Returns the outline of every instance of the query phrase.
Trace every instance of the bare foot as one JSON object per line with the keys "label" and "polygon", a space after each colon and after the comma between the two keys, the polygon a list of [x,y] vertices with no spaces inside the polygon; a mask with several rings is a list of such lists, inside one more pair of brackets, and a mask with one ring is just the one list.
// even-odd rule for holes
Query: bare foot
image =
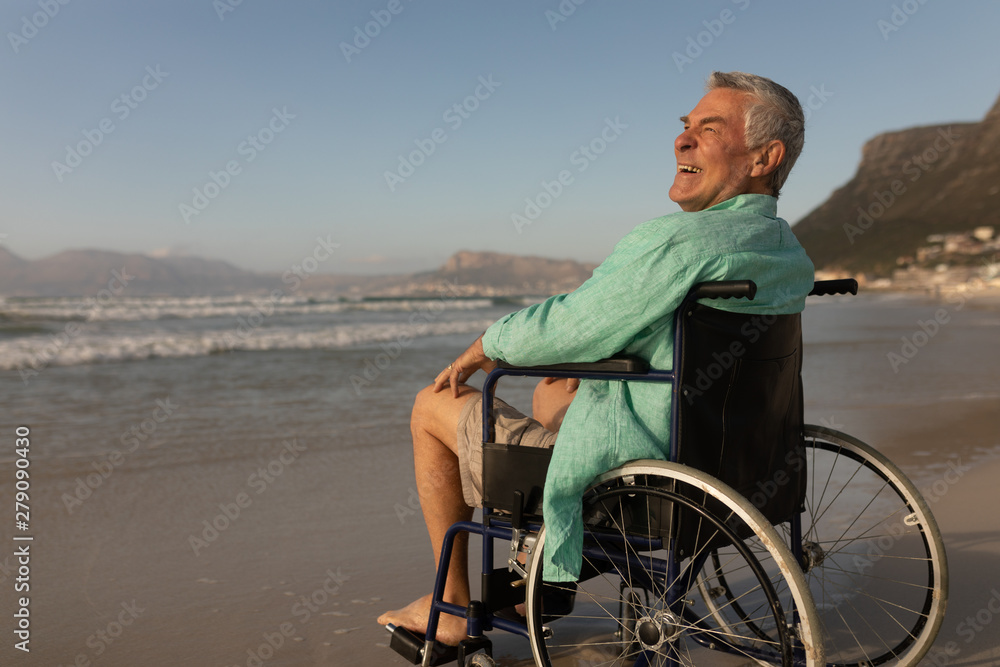
{"label": "bare foot", "polygon": [[[421,637],[426,634],[430,611],[432,596],[426,595],[401,609],[384,613],[378,619],[378,623],[384,625],[391,624],[409,629]],[[467,619],[443,613],[439,617],[436,637],[437,641],[452,646],[456,646],[463,640],[467,638]]]}

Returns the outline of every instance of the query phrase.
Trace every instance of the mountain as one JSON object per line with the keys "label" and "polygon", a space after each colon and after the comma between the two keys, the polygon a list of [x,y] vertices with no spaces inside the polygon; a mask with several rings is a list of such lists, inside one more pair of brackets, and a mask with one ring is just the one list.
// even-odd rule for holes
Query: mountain
{"label": "mountain", "polygon": [[306,275],[301,281],[295,277],[246,271],[223,261],[186,256],[154,257],[100,250],[69,250],[38,260],[24,260],[0,245],[0,296],[97,296],[104,290],[136,296],[164,295],[175,296],[200,296],[268,292],[279,289],[285,293],[324,294],[347,296],[436,296],[446,284],[450,292],[468,296],[545,295],[572,290],[589,277],[595,265],[566,260],[463,251],[451,257],[438,270],[414,274],[381,276]]}
{"label": "mountain", "polygon": [[14,284],[19,278],[27,263],[27,261],[15,255],[4,247],[0,245],[0,285]]}
{"label": "mountain", "polygon": [[268,285],[263,276],[237,268],[225,262],[191,257],[165,257],[155,258],[140,254],[129,254],[110,251],[87,249],[68,250],[39,260],[25,260],[0,247],[0,294],[11,296],[97,296],[105,289],[116,295],[126,290],[130,296],[167,295],[186,296],[260,290]]}
{"label": "mountain", "polygon": [[378,292],[389,295],[406,291],[432,294],[439,290],[442,283],[447,282],[451,290],[468,295],[548,295],[572,291],[590,277],[596,265],[580,263],[572,260],[561,260],[487,252],[460,251],[451,257],[437,271],[414,274],[408,277],[406,282],[383,286]]}
{"label": "mountain", "polygon": [[957,123],[912,128],[878,135],[863,145],[861,163],[851,180],[833,192],[825,202],[798,222],[793,229],[818,268],[887,276],[900,264],[906,265],[916,257],[918,248],[927,245],[928,236],[969,232],[977,227],[990,226],[1000,229],[1000,104],[999,100],[979,123]]}

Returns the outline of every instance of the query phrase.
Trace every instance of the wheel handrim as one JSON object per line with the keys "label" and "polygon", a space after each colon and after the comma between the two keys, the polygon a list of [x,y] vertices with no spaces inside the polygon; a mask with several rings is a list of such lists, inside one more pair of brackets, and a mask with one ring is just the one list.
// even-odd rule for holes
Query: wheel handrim
{"label": "wheel handrim", "polygon": [[[682,664],[694,661],[693,655],[686,646],[692,642],[680,642],[676,639],[681,633],[677,628],[683,629],[686,640],[696,637],[703,647],[716,648],[732,644],[732,638],[726,636],[726,629],[713,624],[707,629],[705,621],[710,615],[701,610],[701,616],[692,618],[690,613],[679,613],[677,608],[662,604],[663,598],[662,594],[652,596],[661,603],[653,609],[644,608],[630,616],[638,621],[635,626],[637,630],[642,627],[642,621],[648,622],[648,627],[658,630],[655,637],[651,629],[645,642],[637,636],[634,644],[612,637],[623,654],[628,652],[621,647],[635,646],[639,649],[646,648],[645,654],[639,656],[636,662],[657,664],[657,660],[675,660]],[[731,503],[739,506],[740,510],[732,510],[752,515],[754,521],[760,521],[760,531],[767,531],[768,539],[774,541],[774,553],[778,555],[795,581],[796,599],[803,609],[811,610],[812,602],[805,587],[804,579],[785,548],[781,546],[776,533],[750,504],[713,478],[697,471],[662,462],[640,462],[607,474],[597,481],[599,485],[624,472],[657,475],[675,475],[704,492],[711,488],[714,498],[734,496],[740,499]],[[751,636],[738,638],[747,644],[737,646],[743,655],[756,660],[761,656],[770,657],[772,662],[791,662],[791,639],[789,634],[782,641],[762,640]],[[542,628],[533,617],[534,606],[529,601],[529,624],[536,661],[541,665],[551,665],[549,648],[554,648],[561,636],[548,643],[542,640],[544,633]],[[806,630],[808,648],[805,652],[807,664],[821,664],[821,654],[811,642],[812,630]],[[769,614],[773,614],[775,619],[791,619],[792,615],[787,609],[783,611],[779,600],[775,598],[767,605]],[[680,503],[687,501],[681,496],[665,492],[660,489],[651,490],[642,486],[645,492],[657,497]],[[791,620],[772,620],[768,624],[784,633],[788,631]],[[536,576],[540,579],[541,565],[540,560],[533,560],[530,567],[529,582]],[[605,605],[612,609],[611,615],[614,620],[619,599],[611,599],[609,595]],[[814,627],[813,610],[804,615],[803,627]],[[766,646],[767,641],[780,649],[767,652],[757,647]],[[761,578],[770,588],[770,582],[762,571]],[[544,528],[537,544],[544,545]],[[754,560],[753,554],[746,549],[747,559]],[[651,656],[650,652],[657,646],[660,653]],[[688,583],[693,579],[693,573],[687,571]],[[540,549],[535,549],[534,559],[538,559]],[[609,660],[607,664],[624,664]],[[734,543],[740,542],[733,533]],[[615,587],[616,598],[620,589]],[[616,491],[620,495],[629,491]],[[668,646],[670,650],[663,650],[663,646]],[[722,492],[716,485],[727,490]],[[623,655],[618,655],[617,659],[623,659]],[[708,664],[715,664],[714,658]],[[699,653],[698,660],[704,657]],[[581,599],[578,591],[577,600]]]}
{"label": "wheel handrim", "polygon": [[[840,667],[886,664],[915,665],[929,649],[943,619],[947,593],[947,567],[940,533],[926,505],[910,481],[886,458],[855,438],[821,427],[806,426],[808,464],[810,471],[802,533],[802,565],[819,610],[829,664]],[[713,560],[705,570],[713,581],[699,583],[703,596],[716,582],[726,597],[734,593],[725,589],[725,575]],[[790,544],[789,525],[784,523],[781,530]]]}

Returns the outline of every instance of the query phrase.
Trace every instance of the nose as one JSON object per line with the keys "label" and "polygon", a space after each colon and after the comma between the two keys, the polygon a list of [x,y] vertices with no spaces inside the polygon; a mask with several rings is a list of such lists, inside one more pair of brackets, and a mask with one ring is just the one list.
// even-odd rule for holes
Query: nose
{"label": "nose", "polygon": [[695,140],[694,135],[688,130],[683,130],[677,137],[674,143],[675,151],[679,153],[694,148]]}

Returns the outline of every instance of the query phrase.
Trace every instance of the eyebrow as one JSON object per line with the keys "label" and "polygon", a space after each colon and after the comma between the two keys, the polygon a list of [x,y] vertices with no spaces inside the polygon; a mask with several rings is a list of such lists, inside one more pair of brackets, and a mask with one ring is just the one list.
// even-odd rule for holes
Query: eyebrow
{"label": "eyebrow", "polygon": [[[704,125],[714,123],[726,124],[726,119],[721,116],[710,116],[701,119],[698,123],[700,125]],[[688,124],[690,120],[689,116],[680,116],[680,121],[685,124]]]}

